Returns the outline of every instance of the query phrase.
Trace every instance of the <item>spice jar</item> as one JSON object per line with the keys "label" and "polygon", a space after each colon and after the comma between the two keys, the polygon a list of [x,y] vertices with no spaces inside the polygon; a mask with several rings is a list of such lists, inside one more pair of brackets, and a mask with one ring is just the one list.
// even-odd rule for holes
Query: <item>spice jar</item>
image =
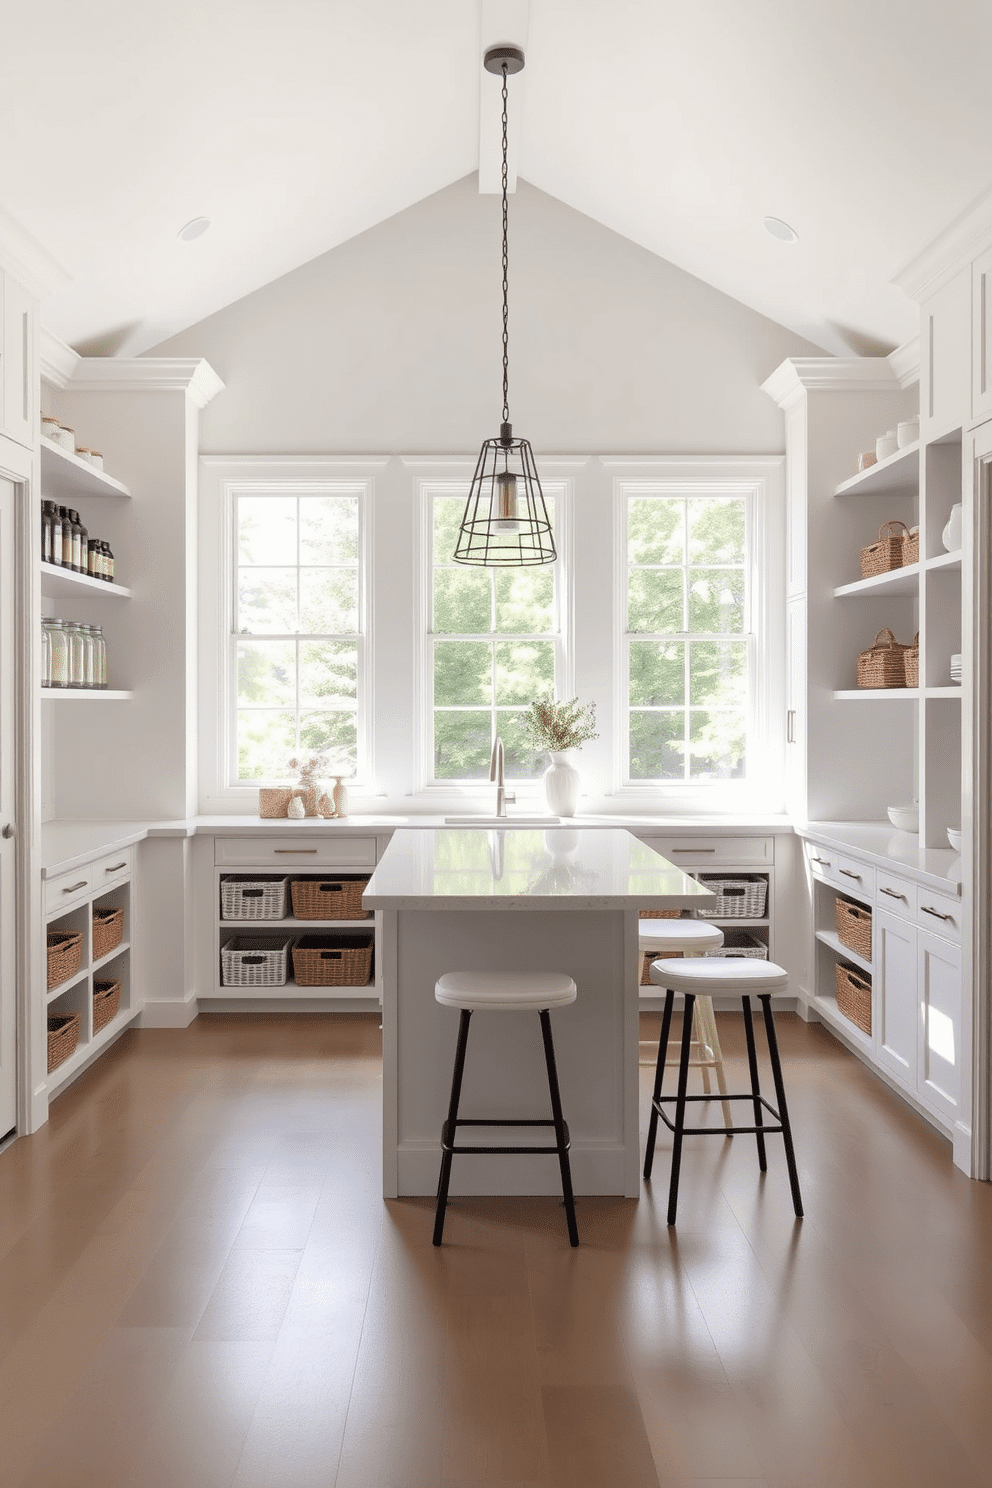
{"label": "spice jar", "polygon": [[65,451],[71,454],[75,454],[75,431],[68,426],[58,424],[51,436],[56,443]]}
{"label": "spice jar", "polygon": [[104,458],[102,452],[91,450],[88,453],[88,459],[91,466],[95,469],[101,471],[104,469]]}
{"label": "spice jar", "polygon": [[68,641],[64,623],[60,618],[45,618],[42,623],[48,634],[49,648],[49,687],[65,690],[69,685],[69,662]]}
{"label": "spice jar", "polygon": [[94,660],[94,686],[98,688],[107,689],[108,683],[107,649],[101,626],[91,626],[95,649]]}
{"label": "spice jar", "polygon": [[73,689],[81,689],[85,687],[86,664],[83,628],[77,621],[65,622],[69,656],[69,686]]}
{"label": "spice jar", "polygon": [[58,418],[53,415],[41,415],[41,435],[55,443],[59,443],[57,436],[57,432],[60,427],[60,422]]}

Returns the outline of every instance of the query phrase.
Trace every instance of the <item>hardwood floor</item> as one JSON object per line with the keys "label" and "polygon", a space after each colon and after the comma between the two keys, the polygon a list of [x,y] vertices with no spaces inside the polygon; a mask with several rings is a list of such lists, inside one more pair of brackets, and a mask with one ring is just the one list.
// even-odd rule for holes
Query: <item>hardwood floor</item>
{"label": "hardwood floor", "polygon": [[[992,1191],[955,1171],[947,1144],[823,1031],[785,1015],[778,1020],[807,1217],[795,1223],[780,1138],[769,1139],[769,1174],[760,1182],[752,1139],[687,1138],[677,1231],[666,1228],[669,1135],[661,1132],[654,1178],[639,1200],[579,1200],[580,1249],[569,1250],[561,1206],[553,1200],[451,1200],[443,1250],[431,1248],[432,1202],[380,1199],[379,1020],[366,1014],[327,1019],[201,1016],[189,1030],[132,1032],[56,1103],[48,1126],[0,1155],[0,1437],[4,1488],[610,1488],[869,1488],[988,1488],[992,1467]],[[741,1020],[719,1021],[734,1089],[745,1079]],[[646,1126],[649,1070],[642,1070],[642,1127]]]}

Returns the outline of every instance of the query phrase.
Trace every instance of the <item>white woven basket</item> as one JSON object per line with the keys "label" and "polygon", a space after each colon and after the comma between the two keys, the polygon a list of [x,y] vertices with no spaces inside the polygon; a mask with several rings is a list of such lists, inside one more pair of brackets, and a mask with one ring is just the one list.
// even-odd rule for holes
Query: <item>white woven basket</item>
{"label": "white woven basket", "polygon": [[221,879],[221,910],[223,920],[279,920],[287,918],[289,877],[263,879],[250,875],[231,875]]}
{"label": "white woven basket", "polygon": [[286,985],[288,953],[293,943],[292,936],[276,943],[270,938],[240,935],[231,938],[222,948],[222,985],[227,986],[262,987]]}
{"label": "white woven basket", "polygon": [[734,918],[760,919],[764,917],[768,886],[767,878],[755,875],[740,875],[730,878],[707,874],[699,874],[699,882],[716,895],[715,902],[699,910],[700,917],[721,919]]}

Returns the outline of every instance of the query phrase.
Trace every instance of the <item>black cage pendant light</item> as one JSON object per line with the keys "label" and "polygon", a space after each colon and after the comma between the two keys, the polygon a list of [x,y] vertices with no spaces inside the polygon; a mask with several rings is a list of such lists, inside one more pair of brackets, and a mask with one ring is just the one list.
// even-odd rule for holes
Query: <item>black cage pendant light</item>
{"label": "black cage pendant light", "polygon": [[500,46],[487,50],[483,63],[489,72],[502,75],[502,275],[503,309],[502,331],[503,411],[499,437],[483,442],[471,485],[454,554],[456,563],[485,566],[532,566],[554,562],[557,556],[547,509],[529,441],[513,437],[508,402],[508,379],[507,76],[523,69],[525,56],[518,47]]}

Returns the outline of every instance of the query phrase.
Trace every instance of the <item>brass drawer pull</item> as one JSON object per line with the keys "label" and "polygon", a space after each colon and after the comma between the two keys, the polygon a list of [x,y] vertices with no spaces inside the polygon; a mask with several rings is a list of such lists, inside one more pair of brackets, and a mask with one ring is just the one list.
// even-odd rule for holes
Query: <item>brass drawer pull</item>
{"label": "brass drawer pull", "polygon": [[831,866],[830,860],[826,860],[819,857],[814,856],[810,858],[811,862],[819,864],[823,866]]}
{"label": "brass drawer pull", "polygon": [[127,860],[123,860],[122,862],[105,868],[105,872],[108,873],[117,871],[128,866]]}
{"label": "brass drawer pull", "polygon": [[906,896],[886,887],[882,886],[880,892],[888,896],[893,897],[906,902]]}
{"label": "brass drawer pull", "polygon": [[69,894],[87,886],[89,881],[83,880],[62,890],[62,894]]}
{"label": "brass drawer pull", "polygon": [[953,915],[941,913],[934,908],[920,905],[921,912],[929,914],[943,921],[953,921]]}

